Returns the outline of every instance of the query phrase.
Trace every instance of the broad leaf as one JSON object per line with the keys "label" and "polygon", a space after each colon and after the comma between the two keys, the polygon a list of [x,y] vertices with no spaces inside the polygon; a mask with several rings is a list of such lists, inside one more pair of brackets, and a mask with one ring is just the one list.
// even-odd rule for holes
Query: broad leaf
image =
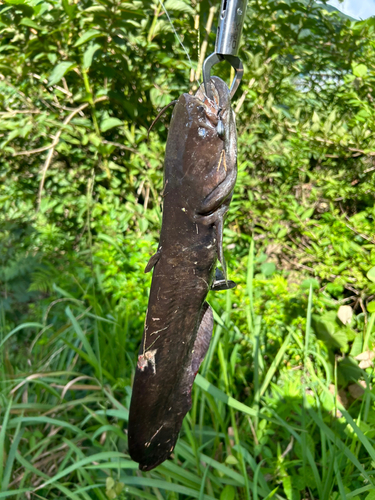
{"label": "broad leaf", "polygon": [[85,69],[87,69],[91,66],[93,57],[96,51],[101,48],[101,45],[97,44],[92,44],[94,45],[89,45],[89,46],[86,50],[83,57],[83,65]]}
{"label": "broad leaf", "polygon": [[164,5],[167,12],[170,11],[185,13],[192,15],[195,15],[195,12],[193,8],[182,0],[167,0]]}
{"label": "broad leaf", "polygon": [[56,85],[63,77],[66,73],[73,69],[76,65],[76,63],[70,61],[66,61],[59,63],[53,70],[48,81],[48,85],[51,86]]}
{"label": "broad leaf", "polygon": [[20,25],[23,25],[38,30],[42,29],[40,26],[30,19],[26,17],[21,20]]}
{"label": "broad leaf", "polygon": [[105,36],[105,34],[95,29],[90,29],[87,31],[82,35],[80,37],[76,43],[75,42],[74,47],[77,47],[84,44],[93,39],[98,37]]}
{"label": "broad leaf", "polygon": [[366,76],[368,70],[366,65],[362,64],[360,64],[358,65],[353,67],[353,74],[358,77],[362,79],[365,75]]}
{"label": "broad leaf", "polygon": [[100,126],[101,131],[104,132],[114,127],[117,127],[123,125],[123,122],[117,118],[116,118],[110,117],[112,118],[107,118],[103,120]]}
{"label": "broad leaf", "polygon": [[375,283],[375,266],[371,268],[367,273],[367,278],[371,281]]}

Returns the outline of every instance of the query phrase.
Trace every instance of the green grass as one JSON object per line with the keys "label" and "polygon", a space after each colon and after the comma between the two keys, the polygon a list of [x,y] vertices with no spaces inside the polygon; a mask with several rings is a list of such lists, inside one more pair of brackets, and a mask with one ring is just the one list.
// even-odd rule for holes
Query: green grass
{"label": "green grass", "polygon": [[[270,331],[265,318],[256,313],[254,293],[255,254],[251,243],[248,261],[247,281],[240,283],[235,296],[231,291],[210,298],[214,309],[215,327],[211,346],[195,382],[192,408],[184,421],[181,436],[171,459],[149,473],[140,473],[128,456],[126,430],[136,347],[122,317],[113,315],[99,294],[87,291],[83,301],[72,300],[60,310],[59,322],[48,322],[47,314],[41,323],[27,323],[17,326],[0,340],[3,365],[1,372],[0,498],[37,499],[69,498],[74,500],[139,499],[259,500],[272,499],[286,500],[311,499],[327,500],[372,498],[375,487],[375,454],[373,425],[375,417],[372,367],[361,371],[367,385],[362,398],[343,405],[339,395],[337,359],[333,373],[330,364],[330,353],[316,337],[312,325],[314,298],[312,286],[305,296],[306,317],[286,325],[281,324],[278,335]],[[21,361],[15,353],[24,333],[28,331],[27,363]],[[364,346],[373,345],[373,313],[365,331]],[[62,299],[69,294],[58,288]]]}

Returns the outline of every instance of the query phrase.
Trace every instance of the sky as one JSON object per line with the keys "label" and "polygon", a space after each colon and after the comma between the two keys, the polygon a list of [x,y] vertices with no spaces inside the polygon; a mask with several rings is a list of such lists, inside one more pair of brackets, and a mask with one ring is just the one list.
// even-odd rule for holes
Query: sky
{"label": "sky", "polygon": [[328,3],[342,11],[344,13],[356,19],[365,19],[375,15],[375,0],[344,0],[343,4],[337,0],[330,0]]}

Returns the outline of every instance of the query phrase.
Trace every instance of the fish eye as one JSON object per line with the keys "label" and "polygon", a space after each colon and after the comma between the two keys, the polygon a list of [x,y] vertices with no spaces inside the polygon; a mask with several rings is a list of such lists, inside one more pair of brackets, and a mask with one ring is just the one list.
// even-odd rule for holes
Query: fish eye
{"label": "fish eye", "polygon": [[217,131],[217,133],[220,139],[224,140],[225,134],[225,128],[223,123],[222,120],[219,119],[216,129]]}

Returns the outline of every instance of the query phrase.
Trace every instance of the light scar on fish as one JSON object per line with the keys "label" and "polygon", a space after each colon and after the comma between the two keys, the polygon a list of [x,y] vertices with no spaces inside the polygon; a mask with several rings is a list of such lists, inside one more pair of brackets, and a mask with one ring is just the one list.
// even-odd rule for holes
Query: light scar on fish
{"label": "light scar on fish", "polygon": [[[147,333],[148,327],[146,321],[148,311],[147,309],[144,328],[144,331],[143,353],[140,355],[138,357],[137,367],[143,372],[144,370],[150,363],[154,374],[156,374],[156,367],[155,356],[157,352],[157,349],[151,350],[152,347],[155,343],[160,337],[160,335],[155,339],[147,349],[146,348]],[[150,334],[150,336],[154,335],[169,328],[169,324],[168,326],[162,329],[156,331]],[[158,320],[160,318],[154,318]]]}
{"label": "light scar on fish", "polygon": [[217,170],[218,172],[222,162],[224,166],[225,172],[227,172],[226,157],[225,153],[225,149],[224,148],[221,152],[218,164]]}
{"label": "light scar on fish", "polygon": [[157,348],[153,350],[149,350],[147,351],[143,354],[138,356],[138,358],[137,367],[143,372],[144,370],[149,364],[150,363],[154,374],[156,374],[156,367],[155,356],[157,352]]}
{"label": "light scar on fish", "polygon": [[170,325],[167,325],[167,326],[152,333],[149,335],[151,336],[161,332],[167,329],[167,327],[168,329]]}
{"label": "light scar on fish", "polygon": [[145,317],[144,326],[144,334],[143,351],[143,356],[144,356],[146,349],[146,341],[148,326],[146,321],[147,319],[148,309],[147,309]]}
{"label": "light scar on fish", "polygon": [[164,425],[165,424],[162,424],[153,435],[150,439],[150,441],[146,442],[145,445],[147,447],[149,447],[151,443],[151,442],[156,436],[160,431]]}
{"label": "light scar on fish", "polygon": [[168,179],[167,179],[164,186],[163,191],[161,193],[161,197],[164,198],[168,193],[165,192],[166,188],[168,184]]}

